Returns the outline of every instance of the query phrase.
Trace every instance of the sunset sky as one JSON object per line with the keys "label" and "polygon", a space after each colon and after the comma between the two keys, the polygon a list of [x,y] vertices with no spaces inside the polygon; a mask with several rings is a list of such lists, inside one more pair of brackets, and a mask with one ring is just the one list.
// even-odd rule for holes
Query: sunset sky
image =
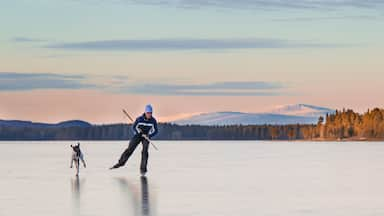
{"label": "sunset sky", "polygon": [[145,104],[150,103],[154,106],[155,116],[164,121],[193,113],[223,111],[261,112],[277,105],[299,103],[304,103],[333,108],[352,108],[360,112],[373,107],[383,107],[384,55],[384,0],[283,0],[208,0],[202,1],[182,0],[142,1],[128,0],[65,0],[1,0],[0,5],[0,119],[16,119],[49,122],[55,122],[72,119],[80,119],[100,124],[125,121],[120,108],[125,108],[134,115],[140,114]]}

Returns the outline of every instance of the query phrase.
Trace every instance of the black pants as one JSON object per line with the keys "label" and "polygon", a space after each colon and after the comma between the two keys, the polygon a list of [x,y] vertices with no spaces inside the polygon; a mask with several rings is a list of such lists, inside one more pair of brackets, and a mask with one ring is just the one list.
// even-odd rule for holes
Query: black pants
{"label": "black pants", "polygon": [[125,164],[136,148],[140,142],[141,142],[143,146],[142,151],[141,163],[140,168],[141,171],[146,172],[147,170],[147,165],[149,153],[148,155],[149,142],[146,139],[139,135],[135,135],[130,141],[128,148],[124,151],[119,160],[118,164],[121,166],[125,165]]}

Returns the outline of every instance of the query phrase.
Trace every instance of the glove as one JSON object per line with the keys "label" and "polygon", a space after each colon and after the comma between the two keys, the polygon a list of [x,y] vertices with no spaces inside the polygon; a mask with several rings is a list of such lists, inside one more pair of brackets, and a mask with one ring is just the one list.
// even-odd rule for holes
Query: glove
{"label": "glove", "polygon": [[144,134],[141,136],[148,140],[150,139],[148,135]]}
{"label": "glove", "polygon": [[139,133],[136,135],[142,136],[143,134],[142,130],[140,129],[138,129]]}

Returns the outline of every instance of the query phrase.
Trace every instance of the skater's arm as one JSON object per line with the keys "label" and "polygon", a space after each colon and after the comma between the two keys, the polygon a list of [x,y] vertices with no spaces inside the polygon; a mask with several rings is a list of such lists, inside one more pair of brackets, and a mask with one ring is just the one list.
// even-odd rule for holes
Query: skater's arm
{"label": "skater's arm", "polygon": [[150,139],[155,136],[156,136],[158,132],[158,128],[156,119],[154,119],[153,126],[153,128],[148,135],[148,136]]}
{"label": "skater's arm", "polygon": [[138,124],[140,120],[140,116],[139,118],[137,118],[132,126],[133,134],[136,135],[142,133],[140,129],[139,127],[138,129]]}

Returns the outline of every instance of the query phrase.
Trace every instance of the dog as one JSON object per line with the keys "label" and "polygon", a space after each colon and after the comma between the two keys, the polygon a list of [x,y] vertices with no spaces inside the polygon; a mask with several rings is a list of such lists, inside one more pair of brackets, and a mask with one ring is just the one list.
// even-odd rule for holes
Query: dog
{"label": "dog", "polygon": [[70,168],[73,168],[73,163],[75,163],[76,171],[76,176],[80,175],[79,174],[80,162],[80,159],[83,165],[85,169],[86,168],[86,164],[84,158],[84,156],[80,148],[80,143],[77,143],[77,145],[72,145],[70,146],[72,149],[71,161]]}

